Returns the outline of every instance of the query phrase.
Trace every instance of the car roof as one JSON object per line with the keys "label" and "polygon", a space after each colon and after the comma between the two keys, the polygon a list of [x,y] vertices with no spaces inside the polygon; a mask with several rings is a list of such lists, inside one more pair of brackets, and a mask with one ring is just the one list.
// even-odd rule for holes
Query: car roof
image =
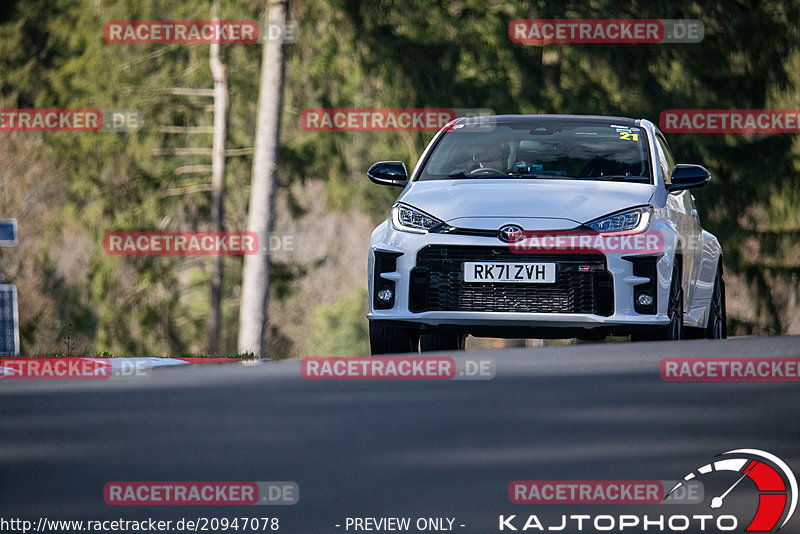
{"label": "car roof", "polygon": [[478,124],[485,122],[494,122],[497,124],[520,123],[550,122],[555,120],[568,122],[585,123],[600,123],[604,124],[613,123],[622,126],[638,126],[640,119],[635,119],[626,117],[593,115],[548,114],[509,114],[505,115],[496,115],[461,118],[458,120],[468,120],[474,123],[476,120]]}

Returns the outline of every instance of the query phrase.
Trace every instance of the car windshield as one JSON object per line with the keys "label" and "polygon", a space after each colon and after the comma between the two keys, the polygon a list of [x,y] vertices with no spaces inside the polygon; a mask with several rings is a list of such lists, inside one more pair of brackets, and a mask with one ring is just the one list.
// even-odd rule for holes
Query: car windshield
{"label": "car windshield", "polygon": [[651,177],[645,132],[641,128],[616,124],[578,121],[537,120],[528,122],[518,121],[456,124],[442,136],[427,160],[418,179],[425,180],[469,178],[509,178],[605,180],[651,183]]}

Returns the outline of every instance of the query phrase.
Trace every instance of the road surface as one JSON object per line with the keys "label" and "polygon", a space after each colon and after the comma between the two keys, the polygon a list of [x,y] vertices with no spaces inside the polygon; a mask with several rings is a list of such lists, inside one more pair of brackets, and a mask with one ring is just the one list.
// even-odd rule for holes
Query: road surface
{"label": "road surface", "polygon": [[[710,513],[707,505],[549,505],[511,504],[508,487],[514,480],[675,480],[729,449],[754,448],[778,455],[800,476],[800,381],[667,382],[659,376],[659,362],[665,357],[800,357],[800,336],[703,341],[586,344],[561,347],[473,351],[460,356],[494,361],[497,375],[491,380],[417,381],[314,381],[302,379],[297,361],[155,369],[149,377],[98,381],[1,381],[0,390],[0,518],[98,520],[253,516],[279,518],[279,532],[308,534],[354,532],[346,518],[389,518],[451,518],[453,532],[499,532],[499,517],[514,514],[560,525],[560,514]],[[103,499],[103,488],[109,481],[293,481],[299,485],[299,502],[291,506],[110,506]],[[729,497],[739,514],[752,517],[755,506],[753,487],[741,487]],[[783,532],[800,532],[797,514]]]}

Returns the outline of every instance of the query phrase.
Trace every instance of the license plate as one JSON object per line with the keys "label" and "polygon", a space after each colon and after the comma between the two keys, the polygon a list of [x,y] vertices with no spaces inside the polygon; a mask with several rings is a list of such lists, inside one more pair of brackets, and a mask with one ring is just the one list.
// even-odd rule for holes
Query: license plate
{"label": "license plate", "polygon": [[556,263],[525,263],[495,262],[464,262],[464,282],[501,282],[524,283],[554,283],[556,279]]}

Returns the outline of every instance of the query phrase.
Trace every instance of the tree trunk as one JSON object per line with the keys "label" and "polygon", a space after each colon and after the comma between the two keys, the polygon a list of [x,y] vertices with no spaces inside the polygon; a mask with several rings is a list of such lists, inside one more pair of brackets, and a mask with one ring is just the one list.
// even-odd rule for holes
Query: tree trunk
{"label": "tree trunk", "polygon": [[[211,43],[210,48],[210,66],[214,83],[214,112],[212,162],[212,193],[211,214],[213,231],[220,232],[224,229],[223,219],[224,215],[224,188],[225,166],[226,125],[228,102],[228,88],[226,68],[220,58],[220,43]],[[211,292],[210,313],[208,321],[208,355],[215,355],[219,353],[221,322],[221,297],[223,281],[223,256],[218,254],[211,257]],[[212,10],[212,20],[219,20],[219,0],[214,0]]]}
{"label": "tree trunk", "polygon": [[[259,238],[259,249],[257,253],[245,256],[239,322],[238,353],[252,353],[259,357],[265,356],[265,332],[268,318],[269,272],[270,264],[269,239],[272,223],[274,185],[276,176],[280,129],[280,116],[282,104],[284,60],[282,41],[272,42],[268,40],[264,45],[262,61],[251,191],[248,218],[248,231],[256,232]],[[288,13],[288,0],[268,0],[266,20],[286,22]]]}

